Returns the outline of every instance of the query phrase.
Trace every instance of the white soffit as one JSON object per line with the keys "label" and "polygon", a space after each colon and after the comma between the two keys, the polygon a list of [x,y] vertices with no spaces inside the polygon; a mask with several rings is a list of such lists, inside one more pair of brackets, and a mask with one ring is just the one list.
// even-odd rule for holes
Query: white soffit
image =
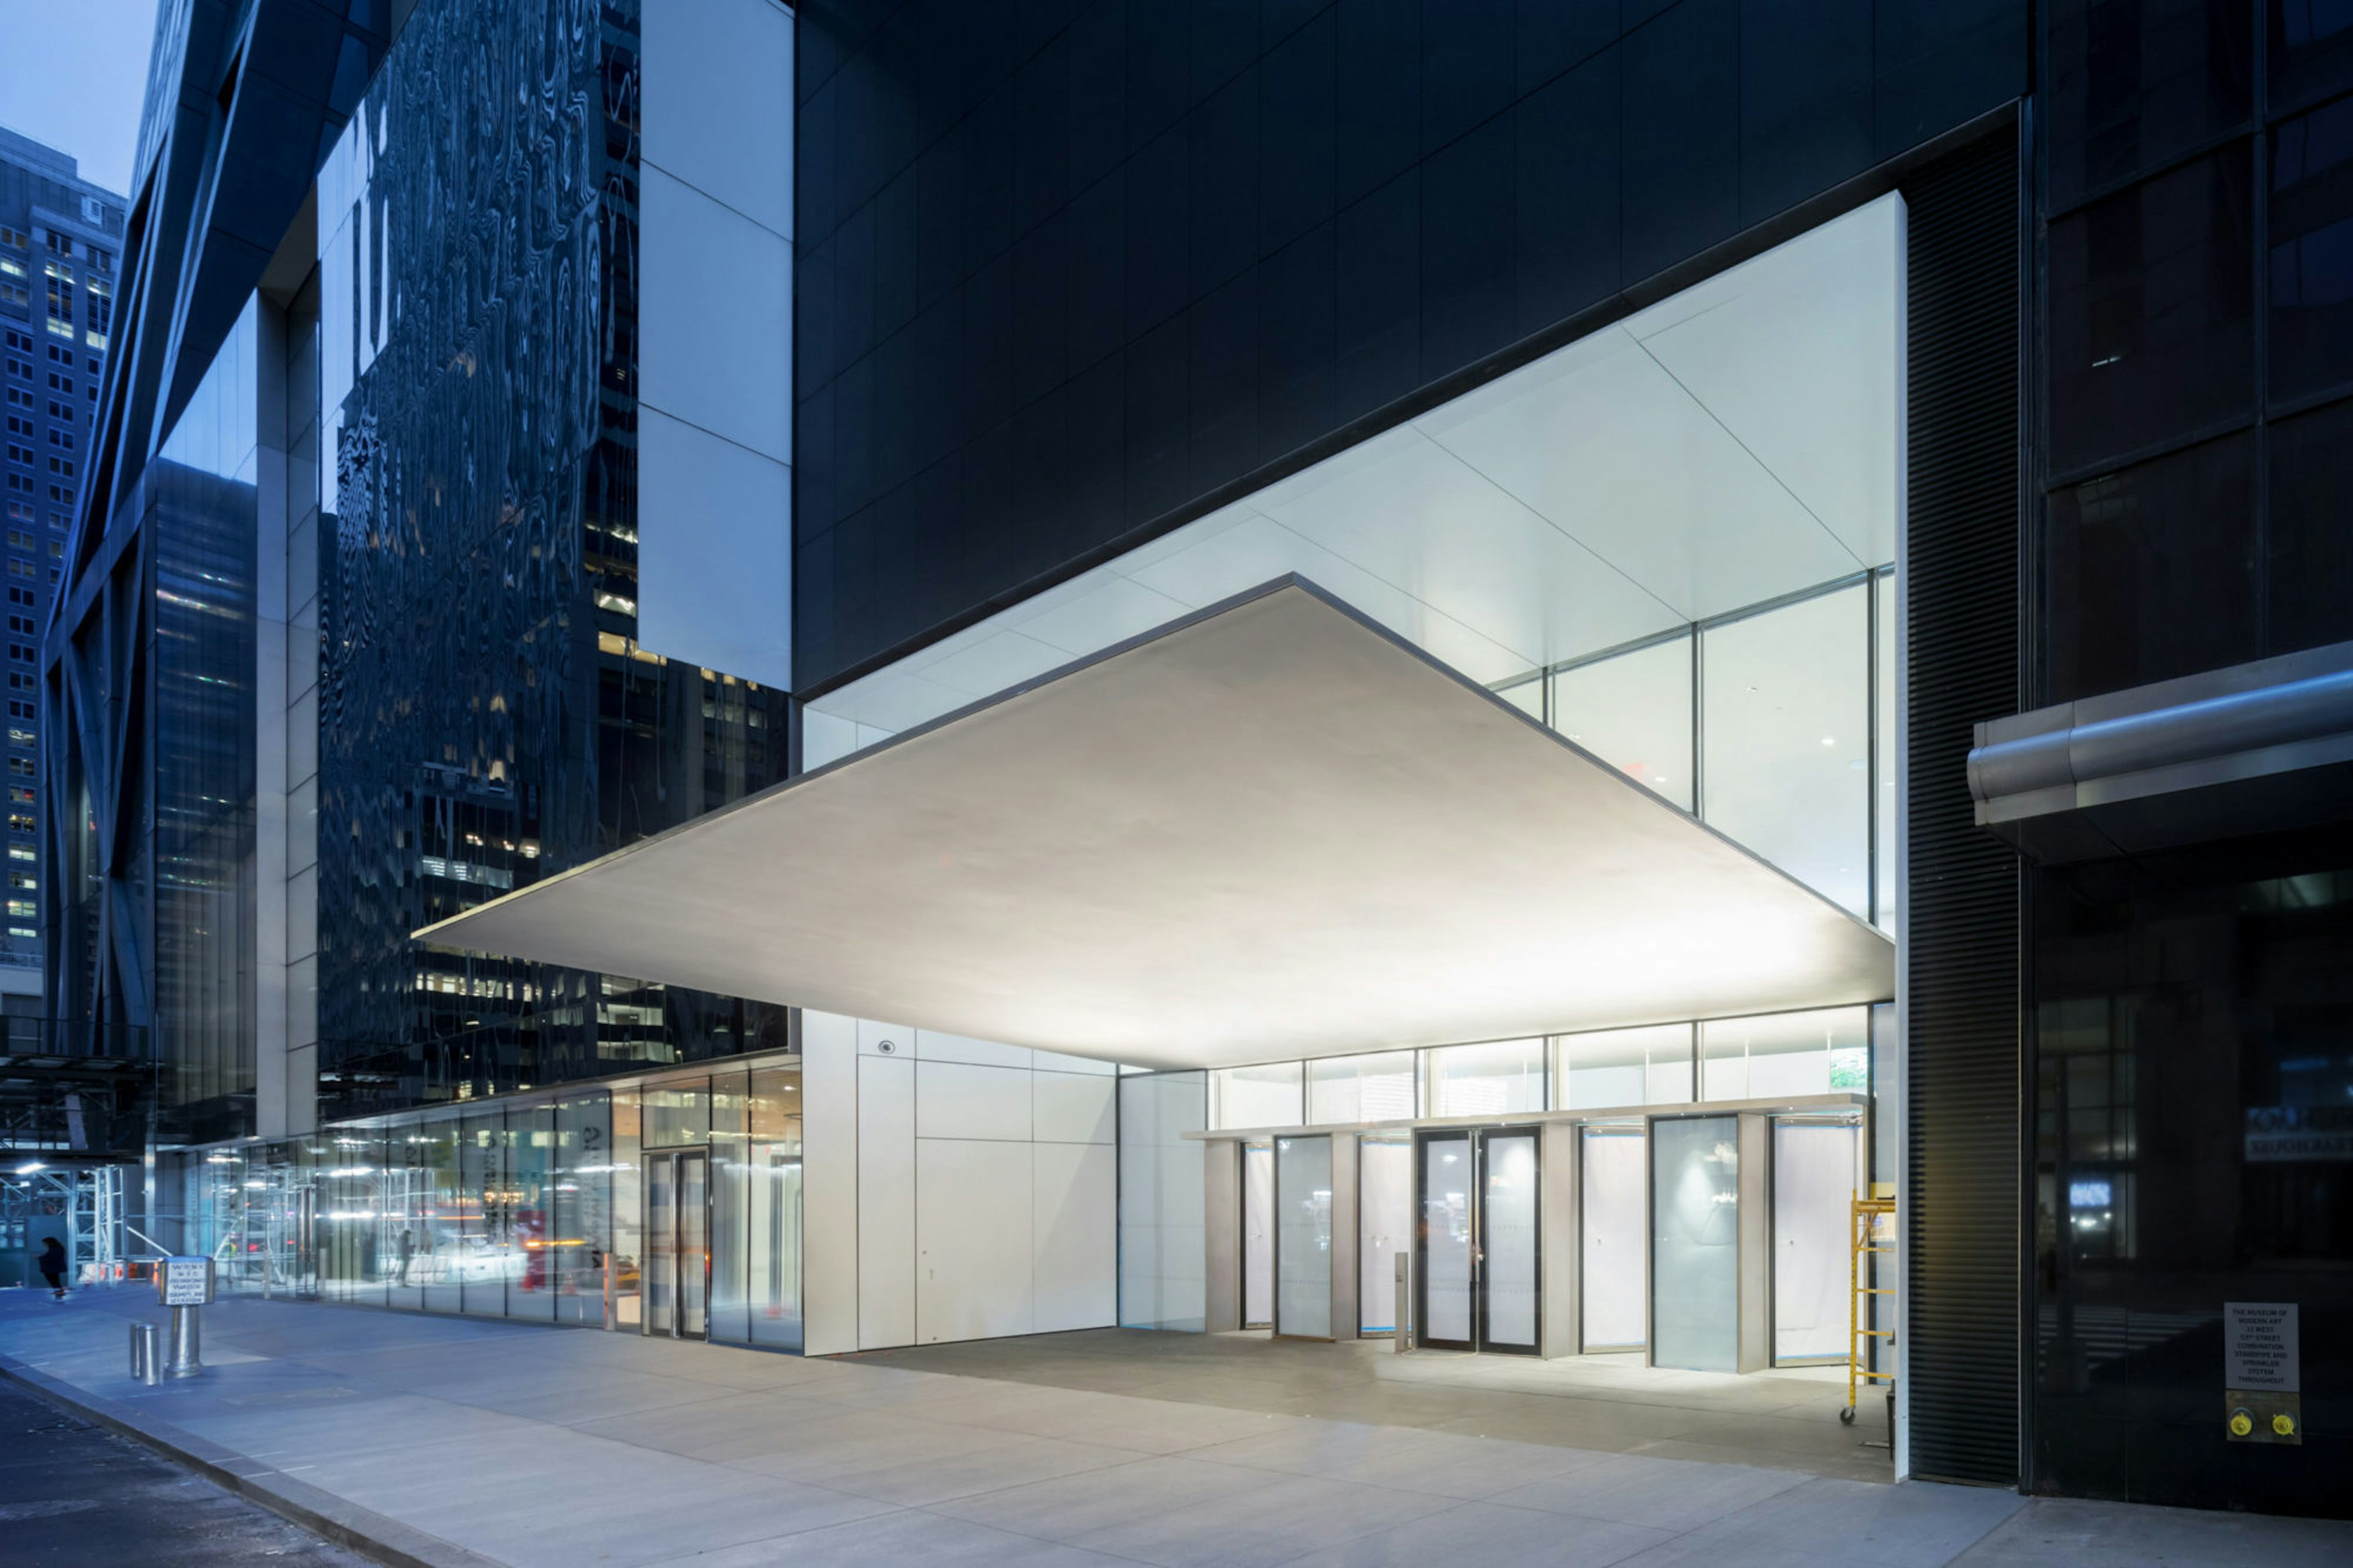
{"label": "white soffit", "polygon": [[1859,1003],[1893,994],[1893,945],[1880,933],[1311,585],[1287,578],[686,825],[417,933],[433,942],[1145,1066],[1198,1067]]}

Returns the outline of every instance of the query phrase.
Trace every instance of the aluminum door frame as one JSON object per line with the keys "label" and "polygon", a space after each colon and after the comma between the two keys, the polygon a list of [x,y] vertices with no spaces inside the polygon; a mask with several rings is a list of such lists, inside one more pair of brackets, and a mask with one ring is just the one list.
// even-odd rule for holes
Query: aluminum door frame
{"label": "aluminum door frame", "polygon": [[[1412,1164],[1413,1345],[1421,1348],[1541,1357],[1543,1351],[1543,1262],[1545,1241],[1543,1226],[1541,1124],[1532,1123],[1499,1123],[1490,1126],[1419,1129],[1414,1133]],[[1487,1342],[1486,1251],[1485,1218],[1486,1142],[1490,1135],[1525,1136],[1535,1144],[1538,1183],[1534,1195],[1536,1255],[1535,1271],[1536,1341],[1532,1346],[1495,1346]],[[1471,1257],[1469,1340],[1435,1340],[1428,1335],[1428,1214],[1426,1147],[1432,1142],[1462,1140],[1471,1157],[1469,1239]]]}
{"label": "aluminum door frame", "polygon": [[[645,1217],[650,1213],[654,1163],[659,1161],[669,1163],[670,1221],[668,1230],[670,1244],[662,1266],[670,1271],[670,1326],[666,1331],[657,1331],[651,1325],[652,1313],[647,1305],[640,1304],[640,1336],[710,1342],[709,1325],[711,1309],[712,1254],[714,1237],[712,1163],[709,1146],[695,1145],[640,1152],[645,1167],[641,1174],[641,1234],[652,1228]],[[688,1158],[703,1162],[702,1199],[702,1309],[705,1324],[702,1332],[691,1333],[682,1331],[685,1273],[677,1267],[685,1206],[678,1164]],[[641,1266],[640,1292],[641,1303],[647,1285]]]}

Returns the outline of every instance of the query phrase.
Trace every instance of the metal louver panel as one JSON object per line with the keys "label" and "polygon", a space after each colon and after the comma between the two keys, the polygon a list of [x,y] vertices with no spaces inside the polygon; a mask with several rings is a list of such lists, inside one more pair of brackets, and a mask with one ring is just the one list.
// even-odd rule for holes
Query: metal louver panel
{"label": "metal louver panel", "polygon": [[1907,1291],[1905,1323],[1911,1473],[1921,1477],[2013,1485],[2019,1477],[2021,873],[2012,849],[1976,825],[1967,768],[1974,725],[2023,707],[2020,671],[2020,160],[2015,126],[1925,168],[1903,185],[1908,210],[1908,844]]}

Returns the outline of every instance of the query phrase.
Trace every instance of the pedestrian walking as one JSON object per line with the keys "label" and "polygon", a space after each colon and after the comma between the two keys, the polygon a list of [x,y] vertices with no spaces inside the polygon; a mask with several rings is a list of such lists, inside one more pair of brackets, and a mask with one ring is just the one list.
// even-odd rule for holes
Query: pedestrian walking
{"label": "pedestrian walking", "polygon": [[59,1240],[53,1236],[47,1238],[44,1250],[37,1260],[37,1266],[51,1288],[54,1299],[62,1300],[66,1297],[65,1274],[68,1264],[67,1255]]}

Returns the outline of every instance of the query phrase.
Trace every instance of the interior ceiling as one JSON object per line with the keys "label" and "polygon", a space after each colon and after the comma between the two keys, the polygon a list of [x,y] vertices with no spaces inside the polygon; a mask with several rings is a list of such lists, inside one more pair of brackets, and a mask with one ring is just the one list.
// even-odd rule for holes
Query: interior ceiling
{"label": "interior ceiling", "polygon": [[823,698],[811,710],[866,728],[848,744],[867,743],[1288,572],[1306,576],[1475,679],[1490,683],[1893,561],[1897,487],[1903,208],[1893,194]]}
{"label": "interior ceiling", "polygon": [[1317,589],[1288,579],[418,933],[438,943],[1145,1066],[1197,1067],[1858,1003],[1893,994],[1893,946],[1877,931]]}

